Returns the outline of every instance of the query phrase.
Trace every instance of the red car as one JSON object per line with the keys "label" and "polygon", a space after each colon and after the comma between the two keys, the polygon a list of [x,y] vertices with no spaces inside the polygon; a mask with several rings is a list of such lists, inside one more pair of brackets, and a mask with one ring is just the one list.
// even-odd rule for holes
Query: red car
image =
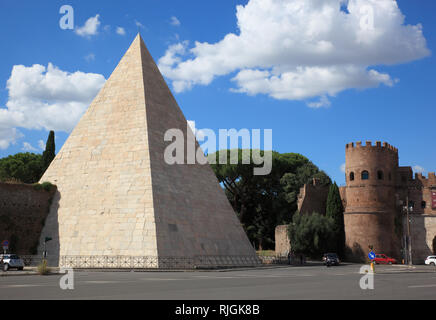
{"label": "red car", "polygon": [[376,264],[396,264],[396,260],[387,256],[384,254],[376,254],[374,259],[372,261]]}

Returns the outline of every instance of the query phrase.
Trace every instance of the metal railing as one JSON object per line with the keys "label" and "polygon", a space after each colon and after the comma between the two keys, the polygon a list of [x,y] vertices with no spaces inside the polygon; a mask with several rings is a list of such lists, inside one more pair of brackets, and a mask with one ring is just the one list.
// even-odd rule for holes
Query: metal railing
{"label": "metal railing", "polygon": [[288,257],[286,256],[268,256],[260,255],[258,256],[262,263],[263,264],[268,264],[266,265],[275,264],[288,264],[289,262]]}
{"label": "metal railing", "polygon": [[34,267],[39,265],[42,261],[42,257],[41,256],[31,255],[20,255],[19,257],[22,259],[25,266],[30,266]]}
{"label": "metal railing", "polygon": [[[193,269],[237,267],[251,267],[264,265],[281,264],[288,264],[288,258],[285,256],[267,256],[263,255],[253,256],[205,256],[183,257],[167,257],[145,256],[87,256],[70,255],[66,256],[60,256],[59,261],[59,267],[77,268],[114,269]],[[41,263],[43,257],[32,255],[20,255],[24,262],[25,266],[36,266]]]}
{"label": "metal railing", "polygon": [[81,268],[108,268],[121,269],[125,268],[132,269],[191,269],[206,268],[221,267],[244,266],[253,266],[260,265],[261,261],[256,256],[205,256],[183,257],[167,257],[145,256],[60,256],[60,267]]}

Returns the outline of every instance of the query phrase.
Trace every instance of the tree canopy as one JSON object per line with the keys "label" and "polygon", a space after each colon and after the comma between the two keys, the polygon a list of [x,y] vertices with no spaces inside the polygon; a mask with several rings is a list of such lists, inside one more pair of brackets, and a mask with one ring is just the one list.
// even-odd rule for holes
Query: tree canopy
{"label": "tree canopy", "polygon": [[24,153],[19,153],[0,159],[0,181],[16,181],[24,183],[34,183],[38,182],[48,167],[55,156],[55,151],[54,132],[50,131],[47,141],[45,150],[42,155],[28,152]]}
{"label": "tree canopy", "polygon": [[44,171],[47,169],[55,157],[55,138],[54,131],[50,131],[49,134],[46,144],[46,147],[44,152],[43,152],[42,156]]}
{"label": "tree canopy", "polygon": [[19,153],[17,154],[8,156],[8,157],[0,159],[0,181],[16,180],[20,182],[27,183],[34,183],[40,180],[43,170],[43,166],[42,155],[31,153]]}
{"label": "tree canopy", "polygon": [[334,225],[334,234],[335,250],[340,257],[344,258],[345,248],[345,233],[344,218],[343,214],[344,210],[342,202],[340,195],[339,189],[336,183],[330,185],[329,191],[327,199],[326,210],[326,216],[332,218]]}
{"label": "tree canopy", "polygon": [[[294,153],[286,153],[282,154],[272,151],[272,169],[269,175],[253,175],[253,167],[260,167],[253,160],[253,150],[249,150],[249,164],[243,164],[243,150],[239,148],[237,164],[230,164],[231,150],[223,150],[207,156],[211,159],[216,159],[216,164],[211,165],[218,179],[223,186],[230,202],[237,214],[250,240],[260,249],[274,249],[274,237],[275,227],[280,224],[287,224],[291,221],[293,213],[297,210],[297,196],[301,187],[315,177],[319,179],[321,183],[328,185],[332,182],[329,177],[304,156]],[[218,163],[220,158],[227,158],[227,164]],[[264,156],[264,152],[260,151],[261,156]]]}
{"label": "tree canopy", "polygon": [[291,250],[297,254],[303,254],[315,258],[320,258],[323,253],[333,252],[336,246],[335,241],[335,229],[334,222],[332,218],[315,213],[311,214],[300,214],[298,213],[293,216],[292,222],[288,225],[288,233],[291,244]]}

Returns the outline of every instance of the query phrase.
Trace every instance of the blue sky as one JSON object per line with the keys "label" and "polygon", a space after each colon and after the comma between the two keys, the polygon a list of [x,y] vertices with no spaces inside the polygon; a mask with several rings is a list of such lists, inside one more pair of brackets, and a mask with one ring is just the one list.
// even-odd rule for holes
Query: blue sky
{"label": "blue sky", "polygon": [[[0,38],[2,42],[0,73],[0,157],[28,150],[39,152],[40,139],[45,143],[49,127],[55,127],[58,151],[90,99],[109,76],[139,30],[150,52],[159,65],[187,119],[195,120],[197,128],[273,129],[273,149],[280,152],[297,152],[305,155],[340,184],[344,183],[344,175],[340,168],[345,161],[345,144],[354,141],[377,140],[386,141],[400,149],[400,165],[420,166],[425,173],[436,170],[434,85],[436,36],[435,3],[431,0],[400,0],[395,10],[395,1],[386,0],[386,7],[376,9],[373,17],[374,29],[368,35],[343,24],[351,19],[333,10],[340,0],[325,1],[323,10],[319,11],[319,0],[312,0],[294,16],[282,12],[292,12],[292,5],[301,5],[301,0],[274,0],[216,1],[125,0],[121,1],[33,1],[1,0],[0,5]],[[62,30],[59,25],[61,6],[67,4],[74,8],[74,30]],[[347,5],[351,14],[363,11],[355,9],[363,3],[358,0],[350,0]],[[43,118],[46,110],[55,110],[54,119]],[[50,84],[47,75],[50,71],[60,79]],[[84,30],[85,21],[97,16]],[[418,27],[406,29],[406,25],[413,26],[422,25],[422,34]],[[355,45],[357,35],[363,48]],[[242,37],[237,23],[245,31]],[[316,55],[309,49],[315,44]],[[404,23],[397,21],[403,15]]]}

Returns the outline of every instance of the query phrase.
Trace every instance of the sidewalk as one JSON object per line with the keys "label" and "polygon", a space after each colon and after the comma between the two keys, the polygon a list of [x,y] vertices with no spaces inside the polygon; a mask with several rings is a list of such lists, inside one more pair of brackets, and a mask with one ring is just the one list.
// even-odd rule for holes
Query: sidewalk
{"label": "sidewalk", "polygon": [[391,265],[375,265],[375,272],[378,273],[436,273],[436,267],[427,265],[414,265],[410,266],[408,265],[395,264]]}

